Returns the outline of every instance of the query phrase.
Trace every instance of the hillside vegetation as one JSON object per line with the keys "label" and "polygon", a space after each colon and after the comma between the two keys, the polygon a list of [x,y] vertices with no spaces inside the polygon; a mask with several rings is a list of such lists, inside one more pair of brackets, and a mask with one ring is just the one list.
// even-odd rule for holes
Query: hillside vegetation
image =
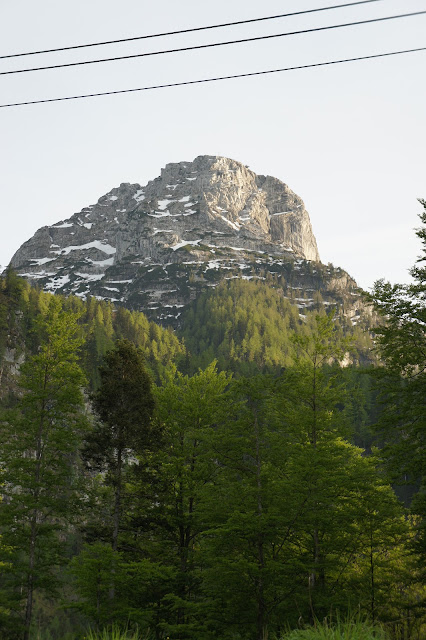
{"label": "hillside vegetation", "polygon": [[[312,335],[315,315],[336,311],[335,329],[339,337],[351,336],[351,362],[373,362],[372,341],[369,332],[347,319],[338,304],[324,303],[319,292],[312,309],[301,314],[295,300],[291,301],[284,296],[282,287],[271,279],[270,283],[255,280],[251,281],[233,279],[222,283],[212,291],[203,292],[183,315],[179,332],[191,354],[193,363],[199,366],[207,366],[213,359],[217,359],[220,368],[233,370],[248,374],[261,370],[277,371],[281,367],[289,366],[293,361],[294,337],[299,335],[308,337]],[[360,318],[364,327],[368,318]]]}
{"label": "hillside vegetation", "polygon": [[[183,317],[181,337],[148,321],[144,315],[91,298],[53,296],[31,288],[9,271],[0,280],[0,365],[2,391],[0,459],[2,498],[0,509],[0,638],[8,640],[83,638],[89,627],[106,637],[113,624],[117,633],[160,640],[264,640],[268,637],[299,638],[380,637],[381,629],[393,640],[416,640],[425,635],[424,537],[425,508],[421,466],[424,459],[424,268],[414,269],[415,285],[400,288],[379,283],[370,300],[388,322],[376,329],[379,351],[371,357],[371,339],[336,309],[317,298],[314,309],[301,315],[273,282],[230,281],[203,295]],[[370,625],[320,625],[317,620],[334,620],[356,610]],[[404,478],[416,495],[402,503],[391,486]],[[359,368],[359,361],[369,362],[368,370]]]}
{"label": "hillside vegetation", "polygon": [[[112,303],[90,297],[84,301],[75,296],[57,296],[64,311],[71,311],[78,314],[79,331],[84,340],[81,352],[81,362],[89,379],[90,386],[94,389],[99,383],[98,368],[106,352],[113,348],[116,339],[127,339],[140,348],[144,355],[148,366],[154,378],[158,381],[170,364],[184,357],[186,350],[182,344],[171,329],[164,329],[156,323],[148,321],[147,317],[141,312],[130,311],[123,307],[115,307]],[[12,269],[0,278],[0,368],[7,376],[8,363],[12,365],[12,371],[16,370],[13,363],[19,363],[25,355],[35,353],[40,339],[37,329],[36,317],[45,312],[53,295],[30,286],[27,281],[16,276]],[[4,379],[2,383],[3,395],[7,385]]]}

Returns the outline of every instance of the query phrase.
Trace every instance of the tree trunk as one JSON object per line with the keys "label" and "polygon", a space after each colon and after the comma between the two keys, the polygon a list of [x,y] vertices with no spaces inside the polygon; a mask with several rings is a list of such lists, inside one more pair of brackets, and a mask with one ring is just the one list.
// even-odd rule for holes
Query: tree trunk
{"label": "tree trunk", "polygon": [[[34,580],[35,557],[37,534],[37,526],[38,510],[36,505],[31,518],[28,568],[27,591],[27,595],[25,607],[25,617],[24,640],[29,640],[32,615],[33,602]],[[45,406],[43,401],[41,408],[41,412],[37,438],[35,455],[36,459],[36,464],[34,476],[35,483],[34,496],[34,501],[37,506],[40,491],[39,486],[41,474],[42,445],[44,428]],[[46,373],[43,386],[46,387],[47,379],[47,371]]]}
{"label": "tree trunk", "polygon": [[374,567],[373,544],[373,535],[372,526],[370,522],[370,573],[371,595],[371,620],[374,625],[375,621],[375,584]]}
{"label": "tree trunk", "polygon": [[118,545],[119,526],[120,524],[121,507],[122,473],[122,452],[120,448],[117,453],[117,464],[116,483],[115,492],[114,509],[113,524],[112,547],[113,551],[117,551]]}
{"label": "tree trunk", "polygon": [[[257,545],[258,567],[259,573],[257,589],[257,640],[264,640],[266,632],[265,607],[264,596],[263,570],[265,565],[264,554],[264,547],[263,532],[259,529],[257,539]],[[262,494],[262,487],[261,468],[262,466],[260,448],[260,439],[258,419],[256,408],[253,412],[254,416],[256,447],[256,475],[257,497],[257,513],[259,520],[263,514]]]}
{"label": "tree trunk", "polygon": [[[186,593],[187,553],[186,542],[186,529],[184,519],[184,492],[182,479],[179,484],[179,489],[177,503],[177,511],[179,518],[179,552],[180,573],[178,585],[178,591],[179,597],[185,601]],[[183,607],[178,607],[176,614],[176,621],[177,625],[185,624],[185,611]],[[177,637],[181,637],[179,633]]]}
{"label": "tree trunk", "polygon": [[34,582],[35,549],[36,541],[36,531],[37,511],[35,511],[32,517],[31,522],[30,547],[29,552],[29,560],[27,586],[27,595],[25,611],[25,619],[24,640],[29,640],[30,629],[32,616]]}
{"label": "tree trunk", "polygon": [[[112,546],[113,552],[117,552],[121,510],[122,486],[122,450],[118,448],[117,455],[117,465],[116,480],[115,493],[114,508],[113,523]],[[109,599],[112,603],[115,597],[115,567],[113,566],[111,570],[112,582],[109,592]]]}

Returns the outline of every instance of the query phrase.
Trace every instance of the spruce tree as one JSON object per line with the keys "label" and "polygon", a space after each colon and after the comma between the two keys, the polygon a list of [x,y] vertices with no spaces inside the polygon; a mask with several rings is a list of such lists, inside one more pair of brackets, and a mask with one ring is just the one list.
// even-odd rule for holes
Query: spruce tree
{"label": "spruce tree", "polygon": [[94,429],[87,439],[84,455],[90,467],[106,472],[106,481],[113,489],[114,494],[112,510],[112,520],[111,543],[113,551],[117,551],[122,514],[122,505],[125,483],[126,468],[130,462],[143,453],[145,449],[155,446],[158,441],[159,434],[151,420],[154,408],[154,400],[151,380],[146,370],[142,353],[129,340],[118,340],[113,350],[107,352],[100,370],[100,387],[92,396],[93,407],[99,419]]}

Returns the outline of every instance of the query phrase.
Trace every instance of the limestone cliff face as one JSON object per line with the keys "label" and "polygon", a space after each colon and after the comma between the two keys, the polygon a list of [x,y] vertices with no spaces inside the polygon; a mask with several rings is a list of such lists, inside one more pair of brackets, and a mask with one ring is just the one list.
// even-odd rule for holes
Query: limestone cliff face
{"label": "limestone cliff face", "polygon": [[[172,293],[166,289],[177,284],[161,284],[156,272],[173,269],[182,274],[182,282],[190,264],[208,264],[210,270],[227,269],[250,253],[258,255],[257,265],[262,262],[262,255],[288,262],[302,260],[319,261],[319,256],[309,217],[302,200],[286,185],[274,177],[258,175],[237,161],[217,156],[199,156],[192,162],[170,163],[161,171],[161,175],[144,186],[124,183],[100,198],[97,203],[51,226],[42,228],[15,253],[11,263],[20,275],[37,282],[46,290],[81,296],[94,295],[120,302],[146,311],[148,307],[147,291],[156,302],[161,297],[155,292]],[[188,300],[179,294],[172,297],[174,306],[183,306]]]}

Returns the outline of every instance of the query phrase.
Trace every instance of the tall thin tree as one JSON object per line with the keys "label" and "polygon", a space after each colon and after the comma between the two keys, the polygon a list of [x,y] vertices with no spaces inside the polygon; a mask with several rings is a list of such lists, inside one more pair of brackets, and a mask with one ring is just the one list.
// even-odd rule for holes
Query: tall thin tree
{"label": "tall thin tree", "polygon": [[[126,467],[148,448],[154,446],[158,438],[158,432],[151,420],[154,409],[154,400],[151,379],[146,369],[142,352],[127,340],[118,340],[114,349],[108,352],[100,369],[100,387],[92,396],[93,406],[99,420],[95,428],[87,439],[84,455],[91,466],[103,471],[106,475],[106,481],[113,489],[111,544],[114,553],[118,550],[123,511],[123,501],[125,490]],[[114,579],[112,574],[112,585],[109,599],[114,600],[115,592]]]}
{"label": "tall thin tree", "polygon": [[4,541],[13,551],[12,566],[7,587],[15,592],[17,607],[23,606],[23,639],[28,640],[32,621],[34,592],[38,589],[52,591],[56,584],[55,571],[63,558],[63,546],[59,535],[69,524],[74,510],[73,502],[77,497],[76,455],[87,420],[84,413],[84,400],[82,389],[85,377],[78,363],[78,349],[82,341],[78,336],[77,315],[63,311],[60,299],[52,297],[46,314],[38,319],[38,332],[40,343],[38,353],[27,360],[21,368],[19,384],[23,392],[17,408],[2,415],[2,442],[0,456],[3,469],[3,492],[5,499],[1,506],[0,517]]}

